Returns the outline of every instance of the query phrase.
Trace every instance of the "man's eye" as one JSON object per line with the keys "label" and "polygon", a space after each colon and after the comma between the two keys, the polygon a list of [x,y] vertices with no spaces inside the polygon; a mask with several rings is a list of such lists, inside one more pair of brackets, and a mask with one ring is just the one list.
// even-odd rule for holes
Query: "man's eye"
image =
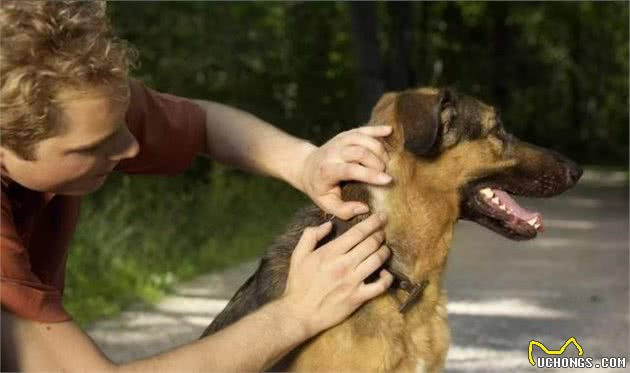
{"label": "man's eye", "polygon": [[100,148],[101,144],[97,145],[92,147],[79,150],[79,153],[86,154],[92,154],[94,153]]}

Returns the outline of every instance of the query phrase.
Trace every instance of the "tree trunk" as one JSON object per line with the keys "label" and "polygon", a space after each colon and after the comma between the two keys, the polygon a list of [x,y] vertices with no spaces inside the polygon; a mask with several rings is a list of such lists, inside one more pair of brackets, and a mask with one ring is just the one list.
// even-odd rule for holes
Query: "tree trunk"
{"label": "tree trunk", "polygon": [[377,37],[376,24],[377,20],[376,11],[376,4],[373,2],[351,2],[350,5],[352,20],[353,38],[356,52],[357,80],[357,95],[358,99],[357,108],[357,118],[362,123],[368,119],[373,106],[384,91],[384,84],[382,76],[382,66],[380,52]]}
{"label": "tree trunk", "polygon": [[388,80],[387,85],[387,90],[399,90],[411,87],[415,84],[415,79],[411,61],[411,55],[414,50],[413,25],[413,9],[414,3],[410,2],[391,1],[387,3],[387,8],[391,26],[390,40],[388,52],[388,63],[386,67]]}
{"label": "tree trunk", "polygon": [[493,82],[493,93],[495,101],[499,108],[505,109],[508,104],[508,90],[506,80],[508,79],[506,66],[510,62],[507,60],[508,54],[508,30],[506,25],[506,21],[508,12],[507,8],[508,4],[504,2],[497,2],[488,5],[492,13],[492,41],[494,58],[493,59],[493,70],[492,74]]}

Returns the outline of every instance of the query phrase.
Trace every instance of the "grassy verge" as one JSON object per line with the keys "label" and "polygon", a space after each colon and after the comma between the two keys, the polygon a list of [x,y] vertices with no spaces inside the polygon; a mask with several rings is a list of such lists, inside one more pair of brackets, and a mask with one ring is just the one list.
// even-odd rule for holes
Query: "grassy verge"
{"label": "grassy verge", "polygon": [[103,191],[84,200],[81,219],[71,248],[68,266],[65,306],[83,326],[92,320],[117,314],[126,306],[137,301],[156,302],[174,282],[187,279],[199,274],[225,267],[259,255],[273,238],[282,231],[292,214],[301,206],[307,203],[305,197],[285,184],[278,181],[215,167],[206,177],[181,179],[116,176]]}

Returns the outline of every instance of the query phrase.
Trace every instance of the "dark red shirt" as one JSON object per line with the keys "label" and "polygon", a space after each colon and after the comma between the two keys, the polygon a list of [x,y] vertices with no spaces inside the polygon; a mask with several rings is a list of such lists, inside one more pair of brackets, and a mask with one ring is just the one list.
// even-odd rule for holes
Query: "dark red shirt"
{"label": "dark red shirt", "polygon": [[[71,316],[64,310],[62,300],[68,250],[78,220],[81,198],[32,191],[16,183],[2,185],[0,229],[0,299],[3,308],[23,318],[44,322],[57,322],[69,320]],[[132,80],[130,105],[126,115],[127,125],[138,141],[140,149],[136,157],[119,163],[115,170],[126,173],[172,175],[184,171],[203,148],[205,141],[205,113],[198,105],[186,99],[153,91]]]}

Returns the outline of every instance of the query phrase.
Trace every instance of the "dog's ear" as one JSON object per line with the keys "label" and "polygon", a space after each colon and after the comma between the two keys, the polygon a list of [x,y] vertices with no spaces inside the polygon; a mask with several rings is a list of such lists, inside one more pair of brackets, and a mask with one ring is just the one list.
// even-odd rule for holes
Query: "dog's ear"
{"label": "dog's ear", "polygon": [[372,118],[378,117],[382,111],[383,111],[389,106],[393,103],[396,98],[397,94],[393,92],[387,92],[382,95],[378,101],[374,106],[371,114]]}
{"label": "dog's ear", "polygon": [[402,142],[402,135],[394,122],[395,118],[391,117],[394,110],[390,109],[396,101],[398,96],[398,92],[388,92],[383,94],[373,108],[371,115],[370,122],[371,125],[389,125],[393,127],[393,133],[386,137],[382,138],[383,143],[388,151],[392,149],[397,149],[399,144]]}
{"label": "dog's ear", "polygon": [[436,94],[427,94],[417,91],[406,91],[399,94],[396,101],[396,116],[404,131],[404,146],[407,151],[419,156],[427,156],[433,154],[439,150],[442,137],[448,132],[457,114],[455,107],[456,97],[455,91],[447,87]]}
{"label": "dog's ear", "polygon": [[406,91],[399,94],[396,101],[396,119],[401,124],[404,134],[404,146],[407,151],[417,155],[425,155],[433,146],[437,138],[438,132],[438,124],[434,112],[435,103],[431,96],[412,91]]}

